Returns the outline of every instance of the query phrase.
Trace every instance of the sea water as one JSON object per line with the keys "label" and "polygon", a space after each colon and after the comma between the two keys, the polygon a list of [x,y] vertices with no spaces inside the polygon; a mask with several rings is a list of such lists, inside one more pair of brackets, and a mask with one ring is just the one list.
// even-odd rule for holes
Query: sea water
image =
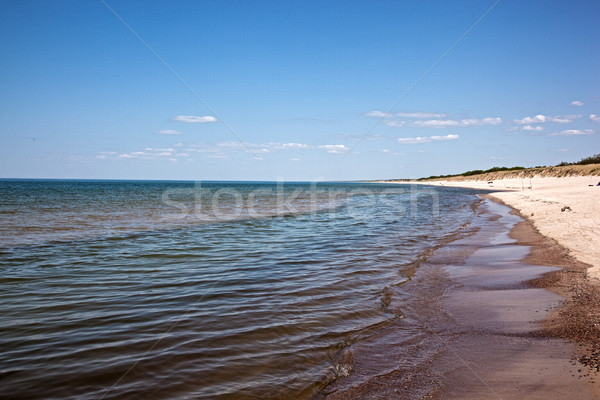
{"label": "sea water", "polygon": [[[114,399],[119,398],[179,399],[310,398],[328,383],[353,373],[352,347],[392,324],[409,342],[416,329],[402,320],[401,299],[409,293],[408,285],[420,257],[468,226],[475,216],[473,191],[412,185],[349,183],[88,181],[1,180],[0,187],[0,389],[2,398]],[[395,297],[395,310],[389,309]]]}

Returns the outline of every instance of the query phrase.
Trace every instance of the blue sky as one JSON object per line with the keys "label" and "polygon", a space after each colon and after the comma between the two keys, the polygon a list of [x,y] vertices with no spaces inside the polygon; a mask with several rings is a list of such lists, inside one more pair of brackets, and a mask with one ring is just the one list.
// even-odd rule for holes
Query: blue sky
{"label": "blue sky", "polygon": [[0,178],[71,178],[229,180],[337,180],[417,177],[501,166],[551,165],[600,153],[600,1],[361,1],[245,2],[225,1],[185,2],[100,1],[3,2],[0,27]]}

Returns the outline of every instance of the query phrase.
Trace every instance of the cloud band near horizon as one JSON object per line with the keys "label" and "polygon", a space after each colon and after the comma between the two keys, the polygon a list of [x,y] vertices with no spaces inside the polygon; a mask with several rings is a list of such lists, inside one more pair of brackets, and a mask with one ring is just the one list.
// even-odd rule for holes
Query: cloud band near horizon
{"label": "cloud band near horizon", "polygon": [[189,116],[181,115],[173,118],[173,122],[174,121],[189,123],[208,123],[217,122],[216,118],[212,116]]}

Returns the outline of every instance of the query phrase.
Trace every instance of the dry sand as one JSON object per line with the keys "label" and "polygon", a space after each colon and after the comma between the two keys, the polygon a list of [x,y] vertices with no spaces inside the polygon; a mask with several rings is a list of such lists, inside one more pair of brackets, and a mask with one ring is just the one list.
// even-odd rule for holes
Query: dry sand
{"label": "dry sand", "polygon": [[524,216],[531,220],[537,230],[543,235],[556,240],[560,244],[569,250],[576,259],[590,265],[587,276],[600,280],[600,186],[596,186],[600,180],[599,176],[577,176],[575,177],[556,177],[508,178],[492,181],[465,180],[461,181],[433,181],[421,182],[429,185],[462,187],[497,190],[491,195],[517,210]]}

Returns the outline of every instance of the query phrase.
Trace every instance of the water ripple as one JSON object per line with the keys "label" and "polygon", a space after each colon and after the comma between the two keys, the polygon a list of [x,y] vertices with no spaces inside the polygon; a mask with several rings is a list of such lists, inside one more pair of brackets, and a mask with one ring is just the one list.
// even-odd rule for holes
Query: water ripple
{"label": "water ripple", "polygon": [[[273,218],[268,208],[262,208],[264,218],[211,222],[164,222],[161,195],[172,183],[16,182],[0,183],[0,372],[3,395],[9,398],[196,398],[200,399],[307,398],[332,379],[352,372],[352,345],[394,323],[406,324],[405,343],[417,343],[422,332],[412,328],[397,305],[407,293],[404,289],[421,254],[455,232],[472,218],[472,195],[449,189],[438,193],[443,220],[427,209],[427,195],[417,215],[409,215],[411,194],[405,186],[331,185],[336,190],[374,190],[375,196],[349,195],[332,208],[322,193],[328,187],[294,186],[289,190],[320,190],[319,196],[301,198],[303,204],[321,210],[316,213],[301,212]],[[214,184],[216,189],[254,190],[253,185]],[[264,207],[273,207],[276,201],[263,196]],[[261,190],[276,188],[262,185]]]}

